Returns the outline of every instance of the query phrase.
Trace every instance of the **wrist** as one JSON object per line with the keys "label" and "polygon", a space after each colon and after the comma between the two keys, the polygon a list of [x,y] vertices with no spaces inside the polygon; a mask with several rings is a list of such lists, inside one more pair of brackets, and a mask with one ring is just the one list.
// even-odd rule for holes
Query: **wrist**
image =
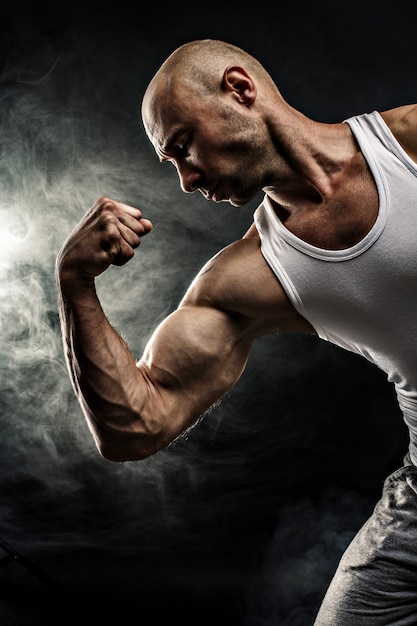
{"label": "wrist", "polygon": [[56,280],[58,288],[62,295],[69,297],[79,294],[83,294],[83,297],[89,293],[95,293],[95,277],[79,270],[80,269],[67,267],[58,261],[56,267]]}

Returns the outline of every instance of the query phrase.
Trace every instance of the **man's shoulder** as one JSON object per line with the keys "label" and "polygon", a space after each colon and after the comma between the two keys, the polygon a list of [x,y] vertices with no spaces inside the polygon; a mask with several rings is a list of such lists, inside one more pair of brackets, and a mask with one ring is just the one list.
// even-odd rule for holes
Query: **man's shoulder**
{"label": "man's shoulder", "polygon": [[265,260],[260,247],[260,240],[256,230],[251,228],[244,237],[228,245],[220,251],[205,264],[194,280],[183,301],[182,305],[201,306],[209,306],[227,312],[241,321],[246,320],[256,334],[263,334],[280,330],[299,330],[311,332],[308,323],[300,317],[289,301],[280,283]]}
{"label": "man's shoulder", "polygon": [[391,109],[381,112],[381,116],[396,139],[413,160],[417,162],[417,104],[410,104]]}
{"label": "man's shoulder", "polygon": [[186,295],[186,301],[202,305],[209,304],[218,308],[230,310],[241,310],[247,307],[251,301],[257,298],[257,292],[264,288],[266,279],[270,279],[270,270],[261,252],[259,237],[255,228],[249,230],[243,238],[235,241],[226,246],[205,263],[193,281]]}

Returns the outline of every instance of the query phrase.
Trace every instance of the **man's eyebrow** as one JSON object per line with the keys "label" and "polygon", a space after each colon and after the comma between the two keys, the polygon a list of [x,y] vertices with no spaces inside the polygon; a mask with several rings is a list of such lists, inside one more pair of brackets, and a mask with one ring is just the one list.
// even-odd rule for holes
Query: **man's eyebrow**
{"label": "man's eyebrow", "polygon": [[163,144],[158,152],[159,152],[160,156],[165,157],[163,156],[168,155],[178,138],[181,134],[183,132],[182,129],[178,129],[172,133],[166,140],[164,144]]}

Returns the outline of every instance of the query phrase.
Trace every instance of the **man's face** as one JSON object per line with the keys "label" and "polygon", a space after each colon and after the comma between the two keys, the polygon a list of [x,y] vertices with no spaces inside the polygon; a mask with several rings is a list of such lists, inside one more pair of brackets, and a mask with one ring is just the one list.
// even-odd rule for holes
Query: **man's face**
{"label": "man's face", "polygon": [[225,96],[221,98],[204,98],[183,86],[159,91],[153,103],[151,117],[146,112],[144,120],[148,135],[161,161],[173,163],[177,170],[182,190],[189,193],[199,190],[206,198],[217,202],[226,201],[236,206],[247,204],[263,187],[262,168],[265,156],[265,144],[255,118],[247,114],[243,106],[237,104]]}

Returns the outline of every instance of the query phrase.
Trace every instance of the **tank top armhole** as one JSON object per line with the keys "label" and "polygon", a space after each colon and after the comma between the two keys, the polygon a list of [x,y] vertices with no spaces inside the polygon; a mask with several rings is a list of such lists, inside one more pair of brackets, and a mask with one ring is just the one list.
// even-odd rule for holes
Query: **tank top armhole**
{"label": "tank top armhole", "polygon": [[261,252],[266,262],[281,285],[296,311],[309,322],[321,339],[328,341],[328,337],[323,328],[311,314],[305,306],[296,289],[292,281],[285,270],[279,262],[277,258],[273,253],[271,249],[272,245],[270,237],[264,232],[268,230],[268,223],[266,215],[266,208],[263,203],[255,210],[254,219],[261,241]]}

